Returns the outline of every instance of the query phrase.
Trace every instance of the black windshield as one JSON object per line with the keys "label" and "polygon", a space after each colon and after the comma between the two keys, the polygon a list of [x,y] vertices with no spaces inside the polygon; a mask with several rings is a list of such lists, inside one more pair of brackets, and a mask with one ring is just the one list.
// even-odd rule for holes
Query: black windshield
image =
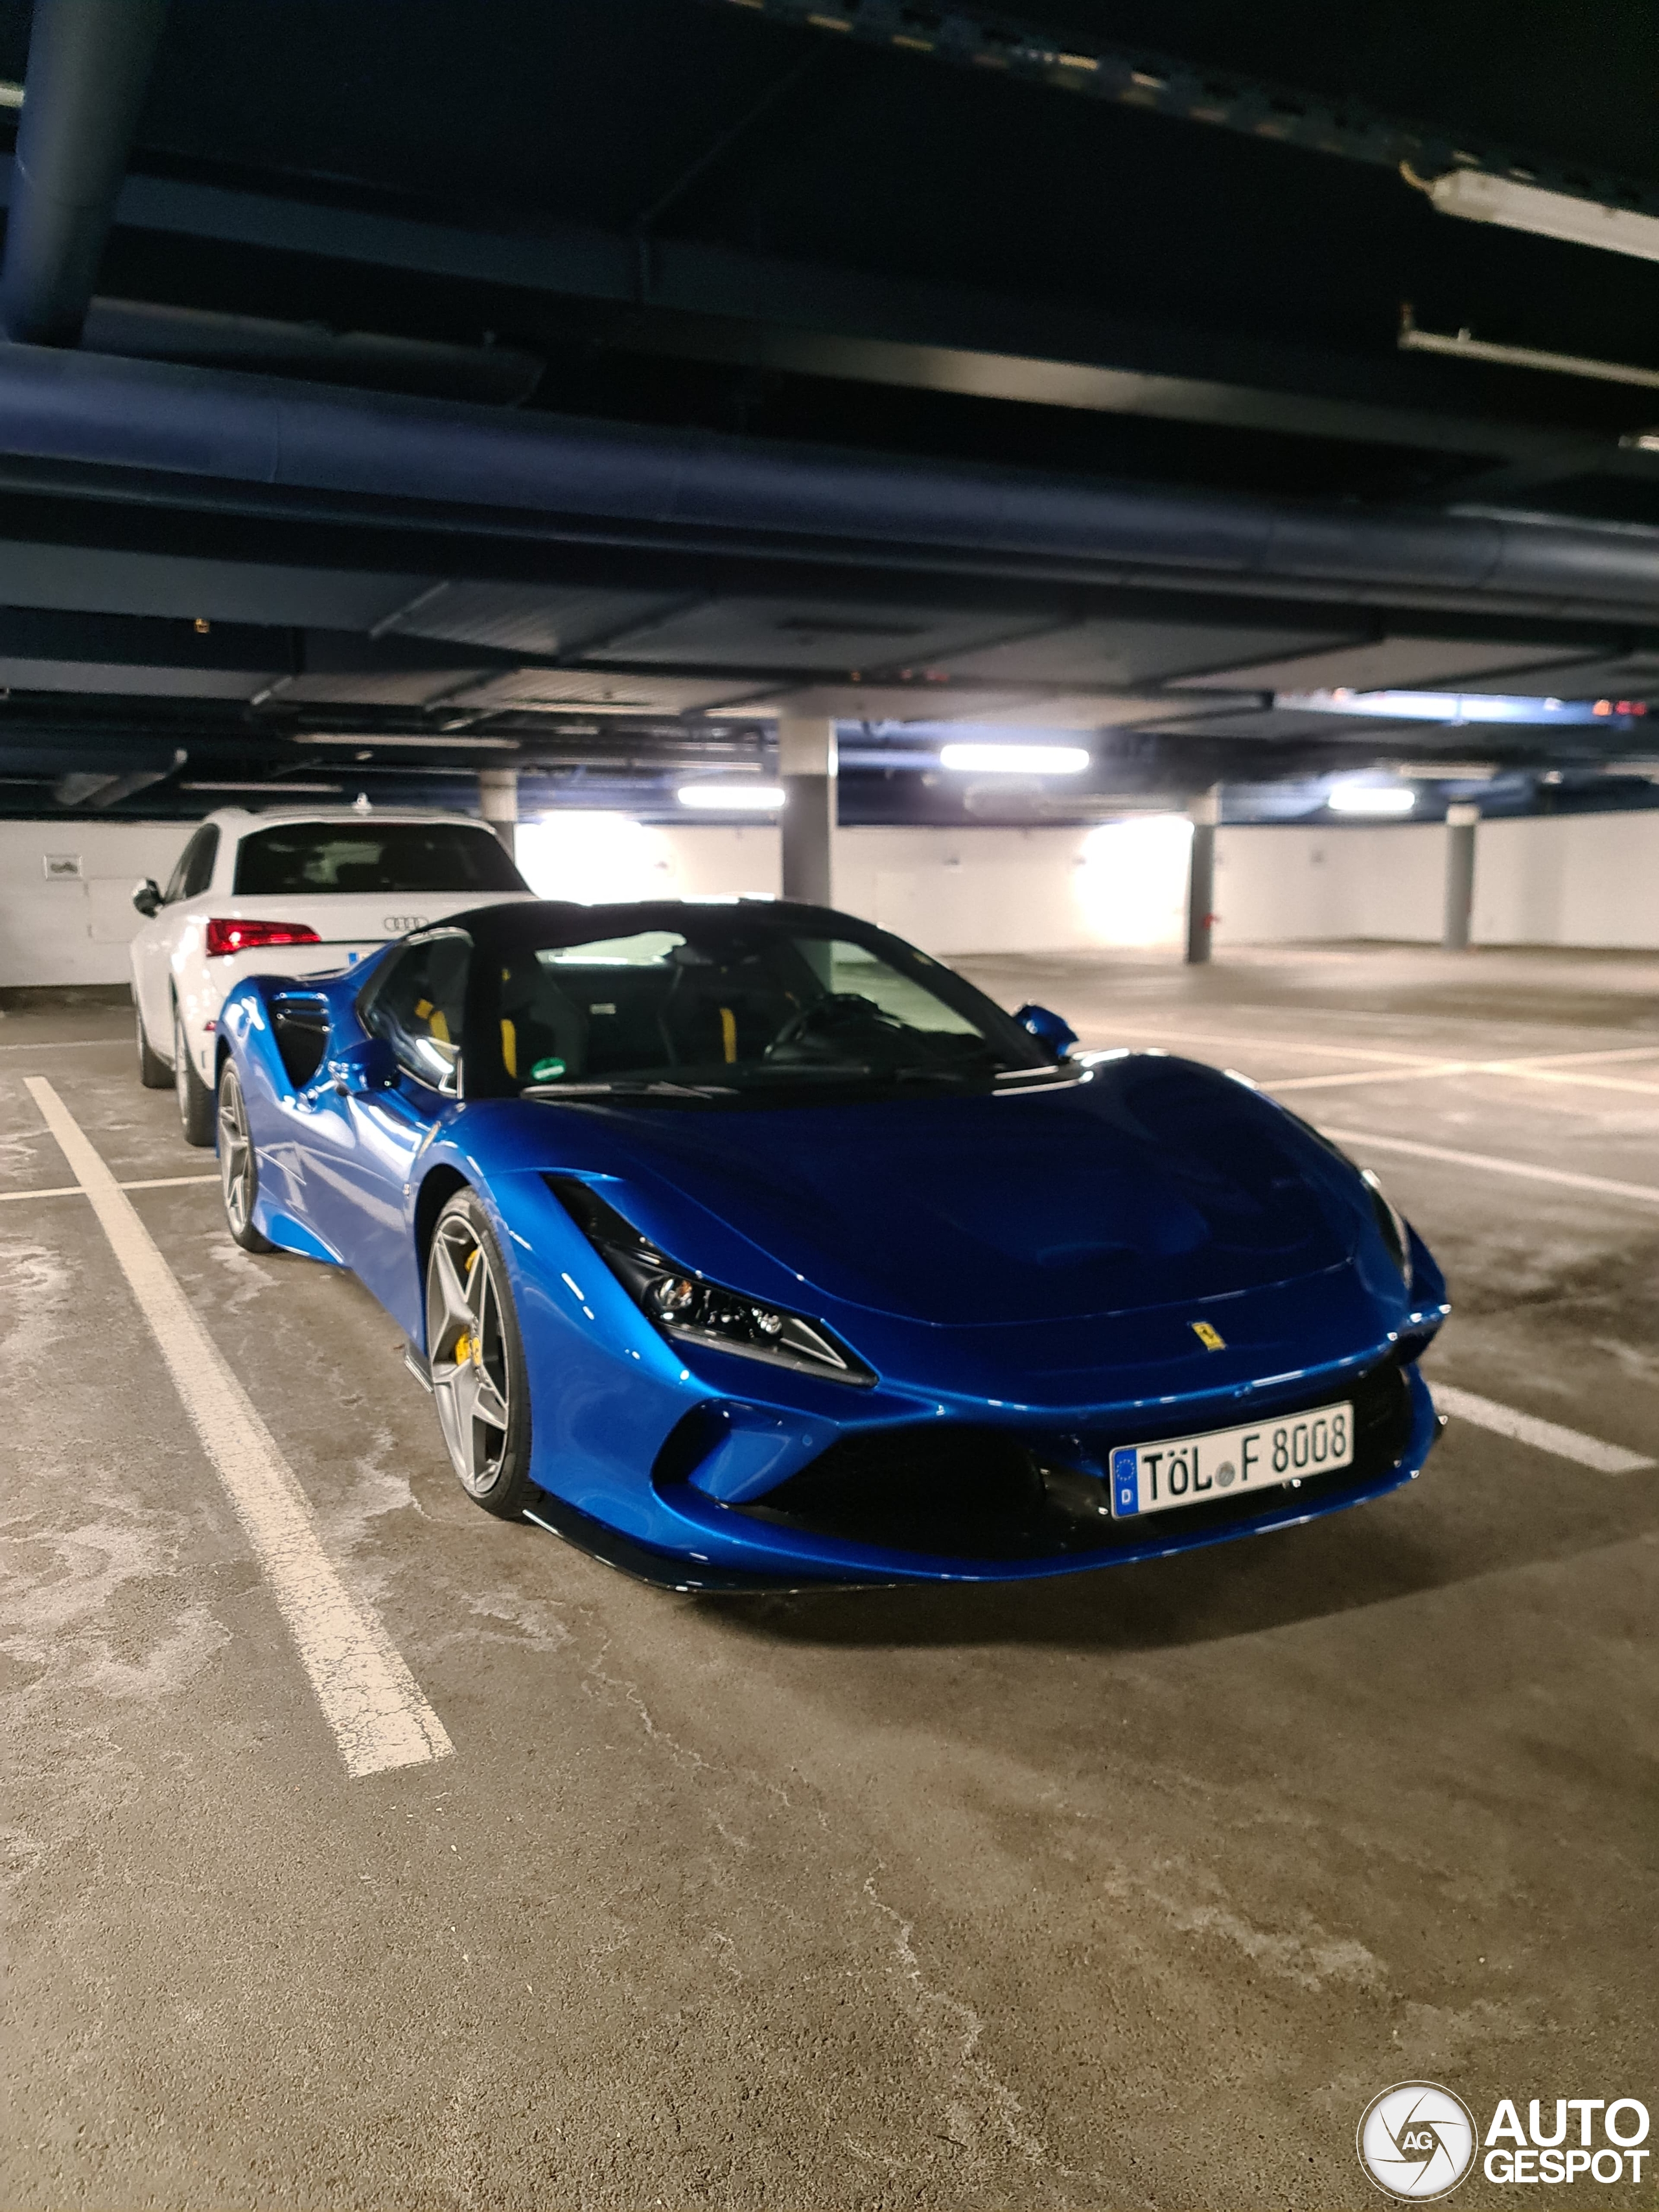
{"label": "black windshield", "polygon": [[430,893],[463,896],[524,890],[526,887],[501,845],[489,830],[453,823],[378,823],[367,819],[345,823],[288,824],[254,833],[242,839],[237,852],[234,891],[242,896],[291,896],[362,892],[378,894]]}
{"label": "black windshield", "polygon": [[914,948],[854,923],[823,929],[726,910],[657,909],[618,931],[610,908],[605,934],[585,937],[564,926],[556,943],[516,942],[491,966],[492,1004],[481,1011],[479,1042],[499,1050],[503,1089],[545,1097],[653,1103],[787,1102],[854,1090],[978,1088],[1055,1070],[1042,1047],[981,993]]}

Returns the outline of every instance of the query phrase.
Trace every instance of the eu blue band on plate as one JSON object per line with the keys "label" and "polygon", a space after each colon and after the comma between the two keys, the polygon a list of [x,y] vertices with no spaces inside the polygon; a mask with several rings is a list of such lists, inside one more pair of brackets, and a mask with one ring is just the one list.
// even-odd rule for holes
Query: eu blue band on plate
{"label": "eu blue band on plate", "polygon": [[1137,1452],[1134,1447],[1115,1449],[1111,1454],[1111,1476],[1115,1494],[1115,1510],[1118,1516],[1135,1514],[1139,1510],[1138,1491]]}

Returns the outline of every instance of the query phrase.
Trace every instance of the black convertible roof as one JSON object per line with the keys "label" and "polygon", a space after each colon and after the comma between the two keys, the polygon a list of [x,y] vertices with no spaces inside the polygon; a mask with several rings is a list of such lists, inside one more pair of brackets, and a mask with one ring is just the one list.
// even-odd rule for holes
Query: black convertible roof
{"label": "black convertible roof", "polygon": [[556,946],[654,930],[678,931],[692,938],[739,923],[746,930],[832,931],[839,935],[867,940],[887,935],[867,921],[830,908],[781,900],[745,898],[734,900],[661,900],[590,905],[562,901],[510,902],[482,906],[449,917],[431,933],[462,930],[482,949],[505,953],[532,945]]}

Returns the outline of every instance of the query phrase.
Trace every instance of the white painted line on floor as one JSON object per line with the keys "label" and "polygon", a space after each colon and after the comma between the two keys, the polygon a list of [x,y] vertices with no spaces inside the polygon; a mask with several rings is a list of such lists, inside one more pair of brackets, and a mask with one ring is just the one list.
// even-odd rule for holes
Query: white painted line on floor
{"label": "white painted line on floor", "polygon": [[[1364,1044],[1313,1044],[1304,1037],[1250,1037],[1219,1029],[1136,1029],[1130,1024],[1130,1036],[1155,1036],[1165,1050],[1178,1053],[1190,1044],[1224,1044],[1237,1053],[1299,1053],[1316,1060],[1374,1060],[1408,1075],[1520,1075],[1542,1082],[1572,1082],[1618,1091],[1654,1091],[1658,1087],[1600,1075],[1574,1075],[1557,1072],[1613,1060],[1653,1060],[1659,1055],[1659,1044],[1628,1044],[1614,1050],[1584,1053],[1528,1053],[1504,1060],[1449,1060],[1425,1053],[1388,1053]],[[1385,1082],[1386,1077],[1357,1071],[1350,1075],[1291,1075],[1280,1080],[1256,1077],[1264,1091],[1312,1091],[1313,1086],[1348,1082]],[[1091,1032],[1091,1052],[1099,1048]],[[1121,1036],[1115,1036],[1109,1044],[1121,1044]]]}
{"label": "white painted line on floor", "polygon": [[1496,1073],[1532,1082],[1577,1087],[1591,1087],[1659,1097],[1659,1084],[1606,1075],[1579,1070],[1569,1070],[1518,1063],[1493,1063],[1482,1065],[1479,1072]]}
{"label": "white painted line on floor", "polygon": [[[167,1188],[202,1184],[219,1184],[220,1177],[216,1175],[199,1175],[120,1182],[115,1186],[123,1191]],[[79,1197],[89,1194],[81,1184],[0,1193],[0,1203],[73,1195]]]}
{"label": "white painted line on floor", "polygon": [[1465,1061],[1448,1061],[1418,1066],[1298,1077],[1259,1079],[1260,1088],[1270,1093],[1358,1085],[1409,1082],[1470,1072],[1480,1064]]}
{"label": "white painted line on floor", "polygon": [[1620,1474],[1653,1468],[1656,1461],[1577,1431],[1519,1412],[1486,1397],[1433,1379],[1429,1386],[1437,1407],[1443,1412],[1556,1456],[1570,1460],[1601,1474]]}
{"label": "white painted line on floor", "polygon": [[1659,1188],[1541,1166],[1496,1156],[1467,1152],[1371,1133],[1357,1132],[1327,1127],[1323,1133],[1345,1146],[1386,1150],[1440,1163],[1477,1169],[1626,1199],[1659,1207]]}
{"label": "white painted line on floor", "polygon": [[251,1401],[198,1317],[131,1201],[48,1081],[30,1076],[25,1085],[90,1202],[163,1355],[185,1407],[249,1537],[350,1774],[356,1777],[433,1760],[453,1750],[447,1733],[373,1610],[349,1592],[322,1546],[308,1504]]}
{"label": "white painted line on floor", "polygon": [[122,1181],[118,1187],[125,1191],[168,1188],[204,1184],[219,1185],[222,1177],[216,1173]]}
{"label": "white painted line on floor", "polygon": [[131,1043],[131,1030],[107,1038],[54,1041],[43,1041],[38,1043],[10,1042],[0,1046],[0,1051],[15,1052],[30,1051],[57,1051],[118,1045],[130,1048]]}
{"label": "white painted line on floor", "polygon": [[1311,1076],[1257,1079],[1261,1088],[1270,1092],[1413,1081],[1463,1074],[1484,1074],[1577,1088],[1592,1087],[1659,1098],[1659,1084],[1574,1070],[1565,1070],[1520,1062],[1457,1060],[1408,1067],[1347,1072]]}
{"label": "white painted line on floor", "polygon": [[[1101,1042],[1108,1048],[1122,1044],[1126,1036],[1155,1036],[1164,1049],[1180,1050],[1188,1044],[1218,1044],[1247,1051],[1276,1052],[1380,1062],[1405,1066],[1439,1065],[1438,1055],[1353,1046],[1323,1044],[1297,1038],[1266,1038],[1232,1031],[1174,1030],[1158,1024],[1131,1024],[1116,1026],[1109,1038],[1102,1031]],[[1101,1048],[1091,1041],[1090,1048]]]}

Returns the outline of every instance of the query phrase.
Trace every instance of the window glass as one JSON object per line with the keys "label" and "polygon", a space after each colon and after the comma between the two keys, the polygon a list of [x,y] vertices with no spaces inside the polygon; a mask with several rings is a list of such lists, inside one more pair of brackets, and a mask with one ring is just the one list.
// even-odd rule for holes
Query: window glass
{"label": "window glass", "polygon": [[499,1050],[508,1087],[703,1086],[716,1094],[775,1093],[834,1082],[993,1082],[999,1073],[1048,1065],[1030,1037],[971,987],[893,939],[864,941],[808,934],[743,915],[709,913],[670,928],[507,951],[499,973]]}
{"label": "window glass", "polygon": [[255,832],[242,840],[238,850],[234,889],[239,895],[267,896],[368,893],[488,894],[525,890],[525,884],[492,831],[448,823],[378,823],[365,818],[340,823],[288,824]]}
{"label": "window glass", "polygon": [[220,835],[217,826],[205,824],[191,842],[187,852],[183,896],[188,898],[200,896],[210,888],[216,862]]}
{"label": "window glass", "polygon": [[423,1082],[442,1091],[454,1090],[462,1036],[471,942],[464,934],[455,931],[422,940],[394,957],[362,1008],[362,1018],[370,1032],[387,1041],[402,1066]]}
{"label": "window glass", "polygon": [[[188,841],[170,877],[163,896],[164,902],[170,903],[198,894],[188,887],[197,869],[198,857],[204,844],[208,852],[207,876],[210,880],[213,853],[216,848],[217,829],[203,824]],[[207,888],[204,881],[200,888]]]}

